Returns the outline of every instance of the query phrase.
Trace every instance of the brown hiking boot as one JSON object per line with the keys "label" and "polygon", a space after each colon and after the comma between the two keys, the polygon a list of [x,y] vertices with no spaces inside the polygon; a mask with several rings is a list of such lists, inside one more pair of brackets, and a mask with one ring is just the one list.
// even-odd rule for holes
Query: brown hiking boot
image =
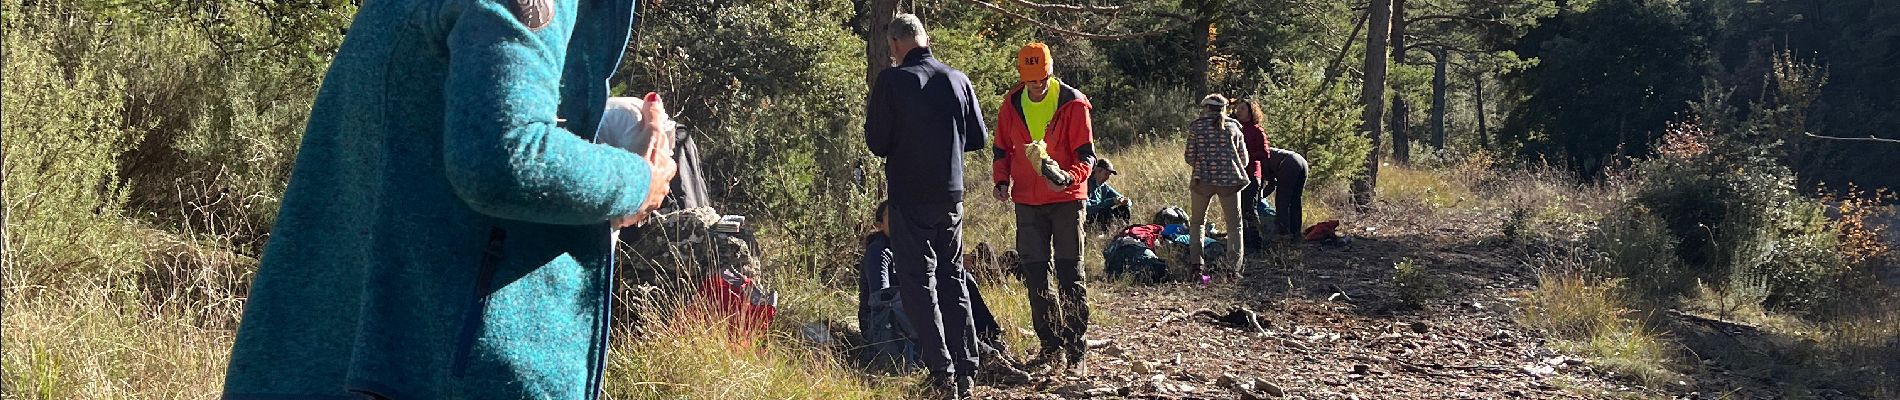
{"label": "brown hiking boot", "polygon": [[1088,376],[1087,362],[1079,359],[1074,361],[1070,361],[1063,370],[1062,374],[1069,377],[1073,377],[1077,379],[1086,379]]}
{"label": "brown hiking boot", "polygon": [[977,382],[987,386],[1017,386],[1029,384],[1032,379],[1031,374],[1016,367],[1010,362],[999,354],[991,353],[985,355],[980,363],[975,377]]}
{"label": "brown hiking boot", "polygon": [[1086,340],[1082,338],[1078,337],[1075,344],[1065,351],[1065,360],[1067,363],[1065,373],[1079,377],[1086,377],[1086,367],[1085,358],[1087,349]]}
{"label": "brown hiking boot", "polygon": [[961,377],[955,378],[945,375],[940,375],[932,374],[926,380],[922,389],[918,394],[924,399],[939,400],[959,400],[968,399],[963,394],[958,385],[958,380],[965,379]]}
{"label": "brown hiking boot", "polygon": [[1051,372],[1058,372],[1067,365],[1063,351],[1052,349],[1043,351],[1034,359],[1024,364],[1022,369],[1027,371],[1031,374],[1038,375],[1047,374]]}

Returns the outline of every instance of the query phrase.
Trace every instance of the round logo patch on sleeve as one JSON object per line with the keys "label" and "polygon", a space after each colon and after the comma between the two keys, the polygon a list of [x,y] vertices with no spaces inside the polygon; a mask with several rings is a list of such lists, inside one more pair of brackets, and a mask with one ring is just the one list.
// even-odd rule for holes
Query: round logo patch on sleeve
{"label": "round logo patch on sleeve", "polygon": [[510,10],[519,21],[530,30],[538,30],[549,24],[555,17],[553,0],[509,0],[507,4]]}

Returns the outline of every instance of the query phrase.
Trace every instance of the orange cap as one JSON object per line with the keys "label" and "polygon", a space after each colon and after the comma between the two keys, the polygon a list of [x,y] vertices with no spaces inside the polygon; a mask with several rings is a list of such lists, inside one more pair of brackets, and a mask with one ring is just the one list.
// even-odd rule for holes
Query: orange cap
{"label": "orange cap", "polygon": [[1053,74],[1052,56],[1047,44],[1038,43],[1030,43],[1022,48],[1017,55],[1017,67],[1021,82],[1031,82],[1043,80]]}

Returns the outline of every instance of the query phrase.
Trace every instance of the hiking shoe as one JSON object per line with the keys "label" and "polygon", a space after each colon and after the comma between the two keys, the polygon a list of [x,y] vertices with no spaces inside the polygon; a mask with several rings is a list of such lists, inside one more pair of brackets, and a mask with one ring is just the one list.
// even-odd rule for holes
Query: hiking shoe
{"label": "hiking shoe", "polygon": [[1038,357],[1024,364],[1022,369],[1028,371],[1028,373],[1038,375],[1060,370],[1065,365],[1064,354],[1060,351],[1046,351],[1041,353]]}
{"label": "hiking shoe", "polygon": [[1077,337],[1077,345],[1066,351],[1065,358],[1067,364],[1065,372],[1080,377],[1086,376],[1086,366],[1085,359],[1087,348],[1085,339]]}
{"label": "hiking shoe", "polygon": [[960,375],[956,377],[955,383],[956,399],[974,399],[973,391],[974,385],[974,379],[970,376]]}
{"label": "hiking shoe", "polygon": [[958,391],[957,382],[948,376],[932,374],[924,383],[924,386],[919,395],[924,399],[960,400],[968,398],[959,396],[963,393]]}
{"label": "hiking shoe", "polygon": [[1032,379],[1031,374],[1015,367],[999,356],[989,356],[980,362],[975,379],[988,386],[1016,386],[1028,384]]}
{"label": "hiking shoe", "polygon": [[1088,376],[1086,362],[1079,358],[1069,362],[1063,371],[1063,375],[1070,376],[1079,379],[1084,379]]}

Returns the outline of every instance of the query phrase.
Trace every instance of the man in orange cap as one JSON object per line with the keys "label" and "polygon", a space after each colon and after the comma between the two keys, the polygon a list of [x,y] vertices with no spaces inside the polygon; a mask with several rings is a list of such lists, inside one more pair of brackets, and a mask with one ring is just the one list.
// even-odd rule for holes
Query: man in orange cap
{"label": "man in orange cap", "polygon": [[[1083,93],[1055,78],[1050,50],[1044,43],[1029,43],[1018,52],[1017,67],[1022,83],[1007,93],[996,124],[993,171],[995,197],[1015,202],[1016,246],[1029,295],[1033,323],[1042,349],[1036,364],[1059,370],[1066,366],[1078,369],[1087,347],[1083,338],[1089,317],[1083,271],[1081,267],[1084,207],[1088,194],[1085,183],[1095,158],[1092,146],[1091,105]],[[1060,302],[1050,288],[1051,272],[1060,291]]]}

